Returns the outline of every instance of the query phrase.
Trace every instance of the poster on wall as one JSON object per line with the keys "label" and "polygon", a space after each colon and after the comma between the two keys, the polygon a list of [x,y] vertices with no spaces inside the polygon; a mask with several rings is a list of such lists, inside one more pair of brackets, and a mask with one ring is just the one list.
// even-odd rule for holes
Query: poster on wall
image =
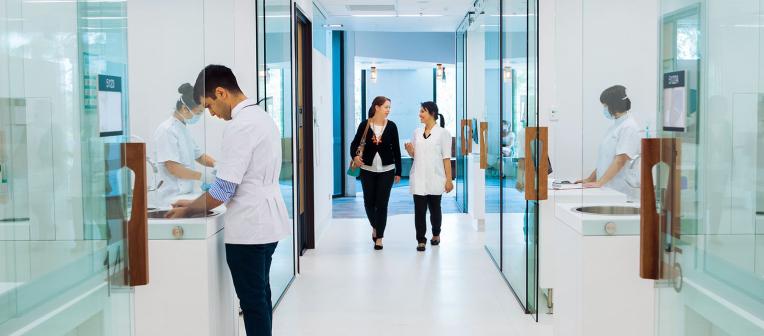
{"label": "poster on wall", "polygon": [[682,132],[686,131],[687,121],[688,93],[686,82],[686,71],[678,71],[664,74],[663,79],[663,114],[664,118],[663,123],[663,127],[664,131]]}
{"label": "poster on wall", "polygon": [[123,106],[122,97],[122,82],[120,77],[103,75],[98,75],[98,94],[97,98],[98,102],[99,130],[101,137],[116,136],[123,135],[124,131],[122,107]]}

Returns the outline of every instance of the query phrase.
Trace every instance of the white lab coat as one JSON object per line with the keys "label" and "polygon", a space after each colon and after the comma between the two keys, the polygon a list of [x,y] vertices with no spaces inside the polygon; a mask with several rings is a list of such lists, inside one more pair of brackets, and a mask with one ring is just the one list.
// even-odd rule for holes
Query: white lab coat
{"label": "white lab coat", "polygon": [[[641,138],[639,125],[632,115],[629,113],[615,120],[608,130],[599,147],[596,175],[599,181],[610,166],[617,155],[626,154],[630,160],[637,158],[641,151]],[[604,186],[633,197],[638,193],[638,189],[629,185],[628,181],[638,181],[638,176],[634,176],[639,168],[630,169],[630,161],[627,165],[611,180]]]}
{"label": "white lab coat", "polygon": [[154,157],[158,167],[159,177],[159,181],[163,181],[162,186],[157,190],[160,201],[163,204],[173,197],[178,195],[192,193],[195,180],[184,180],[176,177],[167,170],[165,164],[168,161],[174,161],[190,169],[194,169],[196,159],[204,155],[191,136],[186,125],[175,117],[171,117],[159,125],[155,132],[153,139],[154,149]]}
{"label": "white lab coat", "polygon": [[436,125],[432,128],[430,136],[426,139],[424,137],[424,128],[418,128],[414,133],[412,137],[412,143],[414,146],[415,154],[410,174],[410,190],[413,195],[441,195],[445,192],[446,175],[443,160],[451,158],[452,137],[447,130]]}
{"label": "white lab coat", "polygon": [[262,108],[256,105],[256,101],[248,99],[237,105],[232,111],[232,120],[227,122],[223,136],[223,149],[221,158],[216,164],[218,178],[237,184],[237,189],[227,204],[227,210],[224,215],[225,231],[225,242],[229,244],[266,244],[276,242],[290,235],[292,223],[288,215],[288,210],[282,196],[279,179],[282,163],[282,140],[276,123]]}

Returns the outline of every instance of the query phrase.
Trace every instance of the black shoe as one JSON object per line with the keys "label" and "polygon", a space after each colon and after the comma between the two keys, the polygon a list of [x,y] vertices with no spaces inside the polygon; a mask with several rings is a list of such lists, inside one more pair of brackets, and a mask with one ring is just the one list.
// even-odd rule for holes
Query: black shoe
{"label": "black shoe", "polygon": [[383,245],[376,245],[375,243],[374,248],[376,250],[381,250],[383,249]]}
{"label": "black shoe", "polygon": [[417,251],[422,252],[426,250],[425,243],[419,243],[417,247]]}
{"label": "black shoe", "polygon": [[440,243],[440,239],[436,240],[433,239],[430,241],[432,246],[438,246]]}

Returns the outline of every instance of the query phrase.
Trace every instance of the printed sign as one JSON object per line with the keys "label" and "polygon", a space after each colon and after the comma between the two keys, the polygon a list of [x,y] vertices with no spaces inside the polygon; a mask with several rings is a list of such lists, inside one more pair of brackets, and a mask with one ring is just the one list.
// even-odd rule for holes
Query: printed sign
{"label": "printed sign", "polygon": [[664,92],[663,103],[663,127],[664,131],[683,132],[686,130],[688,98],[688,93],[686,85],[686,71],[678,71],[664,74],[663,83]]}
{"label": "printed sign", "polygon": [[100,136],[103,137],[123,135],[124,131],[122,105],[123,107],[122,96],[122,82],[120,77],[103,75],[98,75],[98,104],[99,126]]}

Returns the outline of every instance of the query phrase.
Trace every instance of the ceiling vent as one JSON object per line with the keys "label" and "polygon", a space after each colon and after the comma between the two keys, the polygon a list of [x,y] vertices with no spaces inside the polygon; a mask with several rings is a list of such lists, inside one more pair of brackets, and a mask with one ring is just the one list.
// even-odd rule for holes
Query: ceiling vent
{"label": "ceiling vent", "polygon": [[346,5],[347,9],[352,12],[395,12],[395,5]]}

